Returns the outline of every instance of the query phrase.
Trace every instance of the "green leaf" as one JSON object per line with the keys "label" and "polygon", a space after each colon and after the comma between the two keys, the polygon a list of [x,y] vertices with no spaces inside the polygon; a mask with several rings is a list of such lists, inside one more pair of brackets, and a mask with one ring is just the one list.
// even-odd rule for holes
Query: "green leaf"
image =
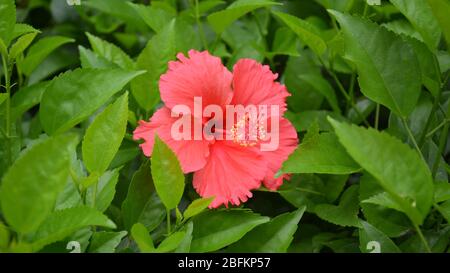
{"label": "green leaf", "polygon": [[49,215],[41,225],[32,238],[32,242],[33,250],[36,251],[40,249],[44,246],[63,239],[78,230],[85,227],[92,226],[99,226],[109,228],[114,228],[117,226],[103,214],[95,209],[90,207],[82,206],[56,211]]}
{"label": "green leaf", "polygon": [[155,251],[152,238],[150,236],[148,231],[144,225],[140,223],[135,223],[131,229],[131,234],[134,240],[137,244],[139,248],[142,253],[151,253]]}
{"label": "green leaf", "polygon": [[315,127],[311,127],[301,144],[298,147],[283,164],[281,169],[283,173],[316,173],[339,174],[347,174],[356,172],[360,170],[360,168],[348,154],[339,142],[335,134],[333,133],[325,133],[319,134],[319,129],[316,123]]}
{"label": "green leaf", "polygon": [[151,110],[159,101],[159,93],[158,82],[160,77],[167,69],[167,64],[175,55],[175,21],[171,21],[160,33],[152,37],[138,57],[136,64],[138,69],[146,70],[146,73],[138,77],[131,82],[131,89],[132,93],[141,108],[147,111]]}
{"label": "green leaf", "polygon": [[421,0],[390,0],[390,2],[396,6],[400,11],[411,23],[414,27],[420,34],[425,42],[431,50],[435,50],[440,40],[441,32],[439,28],[439,24],[434,16],[431,8],[427,1]]}
{"label": "green leaf", "polygon": [[367,20],[333,11],[328,11],[336,18],[344,32],[345,39],[346,58],[353,62],[356,66],[359,75],[358,80],[363,94],[376,102],[384,105],[397,114],[402,117],[406,117],[414,108],[420,95],[421,87],[421,77],[419,64],[412,47],[399,36],[380,26]]}
{"label": "green leaf", "polygon": [[8,246],[10,237],[10,233],[7,227],[0,221],[0,251],[4,252],[5,250]]}
{"label": "green leaf", "polygon": [[173,209],[177,206],[183,195],[185,183],[184,180],[184,176],[179,162],[174,152],[155,134],[155,141],[151,158],[151,166],[152,176],[157,194],[163,203],[168,210]]}
{"label": "green leaf", "polygon": [[14,32],[11,40],[13,40],[19,37],[32,32],[40,33],[40,31],[27,24],[20,23],[16,23],[14,27]]}
{"label": "green leaf", "polygon": [[[119,173],[120,169],[118,168],[111,171],[105,172],[98,180],[97,184],[92,187],[88,187],[86,194],[86,201],[87,205],[95,206],[99,211],[104,212],[110,205],[114,198],[116,191],[116,184],[118,183]],[[95,205],[93,202],[93,194],[96,194],[95,201]],[[96,189],[93,188],[96,187]]]}
{"label": "green leaf", "polygon": [[3,215],[10,226],[16,231],[20,233],[28,233],[34,231],[44,220],[52,210],[57,198],[59,192],[62,191],[69,176],[69,170],[71,153],[75,148],[78,142],[78,136],[71,134],[48,138],[35,143],[29,148],[17,159],[4,176],[2,181],[0,193],[0,199]]}
{"label": "green leaf", "polygon": [[322,39],[319,30],[312,24],[307,21],[303,20],[299,18],[285,13],[279,12],[273,12],[276,16],[297,34],[300,39],[307,45],[319,56],[323,54],[327,48],[326,42]]}
{"label": "green leaf", "polygon": [[185,220],[190,218],[200,213],[207,208],[214,198],[212,197],[208,198],[202,198],[194,200],[186,209],[183,214],[183,216]]}
{"label": "green leaf", "polygon": [[285,113],[285,117],[293,124],[297,131],[302,132],[307,130],[313,123],[317,122],[319,126],[320,131],[331,131],[332,128],[327,119],[328,115],[334,119],[339,120],[345,120],[342,116],[336,113],[324,110],[310,110],[308,111],[304,111],[296,113],[288,111]]}
{"label": "green leaf", "polygon": [[138,222],[143,223],[150,232],[157,227],[164,219],[166,215],[165,207],[157,196],[155,192],[150,170],[150,163],[148,160],[146,163],[142,164],[138,171],[134,174],[128,189],[127,195],[122,205],[122,212],[125,229],[130,230],[133,225]]}
{"label": "green leaf", "polygon": [[276,55],[281,55],[300,56],[297,49],[298,45],[297,35],[290,29],[286,27],[281,27],[276,30],[272,45],[272,52],[268,53],[271,58]]}
{"label": "green leaf", "polygon": [[13,95],[11,99],[12,115],[13,119],[17,119],[24,113],[36,105],[39,104],[42,98],[43,94],[51,82],[45,81],[25,87],[21,88]]}
{"label": "green leaf", "polygon": [[430,171],[417,153],[408,146],[397,139],[384,132],[379,132],[373,129],[365,129],[354,125],[350,125],[330,119],[330,123],[332,124],[341,143],[352,157],[357,162],[374,177],[415,224],[420,225],[426,216],[433,202],[433,184]]}
{"label": "green leaf", "polygon": [[230,25],[237,19],[254,10],[259,8],[268,7],[275,5],[279,5],[279,3],[267,0],[237,0],[225,9],[211,14],[207,18],[208,22],[216,33],[221,33]]}
{"label": "green leaf", "polygon": [[343,194],[341,198],[338,206],[327,204],[321,204],[316,206],[314,210],[317,215],[322,219],[331,223],[342,226],[352,226],[357,227],[359,226],[358,217],[359,208],[358,191],[358,186],[354,185],[347,189]]}
{"label": "green leaf", "polygon": [[31,44],[35,37],[36,37],[37,33],[30,33],[24,35],[18,39],[17,40],[11,47],[9,53],[9,59],[14,60],[22,54],[25,50]]}
{"label": "green leaf", "polygon": [[15,1],[13,0],[2,0],[1,4],[0,5],[0,38],[4,43],[6,47],[7,47],[12,39],[12,38],[14,31],[16,20],[16,14]]}
{"label": "green leaf", "polygon": [[26,76],[30,76],[32,72],[36,69],[49,54],[59,47],[65,44],[74,42],[75,40],[71,38],[60,36],[54,36],[50,37],[46,37],[41,39],[31,46],[27,53],[26,57],[19,63],[19,65],[22,71]]}
{"label": "green leaf", "polygon": [[80,57],[80,60],[82,68],[94,68],[103,69],[116,68],[120,68],[115,64],[109,61],[105,58],[90,50],[85,48],[82,46],[78,46],[79,53]]}
{"label": "green leaf", "polygon": [[299,76],[300,79],[306,82],[311,86],[312,86],[315,91],[321,93],[327,100],[334,112],[339,113],[341,112],[339,107],[338,104],[336,95],[334,90],[328,81],[324,79],[321,75],[317,74],[311,74],[303,74]]}
{"label": "green leaf", "polygon": [[445,39],[447,42],[447,46],[450,46],[450,17],[448,16],[448,12],[450,9],[450,4],[448,1],[444,0],[427,0],[427,2],[431,8],[432,12],[437,20],[444,35]]}
{"label": "green leaf", "polygon": [[89,246],[88,252],[91,253],[114,253],[116,248],[120,243],[123,238],[127,235],[127,231],[115,232],[109,232],[101,231],[103,232],[98,232],[94,233],[91,239],[91,242]]}
{"label": "green leaf", "polygon": [[98,115],[86,131],[82,144],[82,148],[83,160],[87,169],[90,173],[94,172],[103,173],[108,167],[116,154],[125,135],[128,117],[128,92],[126,92],[112,104],[107,107],[103,112]]}
{"label": "green leaf", "polygon": [[193,232],[193,239],[191,245],[191,252],[209,252],[218,250],[231,244],[239,240],[248,232],[257,226],[264,223],[268,222],[270,219],[248,211],[242,210],[220,210],[218,211],[207,211],[193,218],[195,228]]}
{"label": "green leaf", "polygon": [[144,21],[149,27],[157,33],[159,33],[163,30],[166,25],[170,23],[175,16],[176,15],[163,8],[153,6],[147,6],[139,4],[129,3]]}
{"label": "green leaf", "polygon": [[368,223],[362,220],[360,221],[362,229],[361,227],[359,230],[360,248],[361,252],[366,253],[370,252],[370,242],[375,242],[379,244],[380,248],[380,253],[400,253],[400,250],[395,244],[392,240],[383,233]]}
{"label": "green leaf", "polygon": [[113,63],[124,69],[130,70],[134,69],[135,65],[132,59],[120,48],[113,44],[103,40],[89,33],[86,33],[92,48],[95,53]]}
{"label": "green leaf", "polygon": [[102,70],[92,69],[77,69],[65,73],[53,79],[43,96],[40,106],[40,119],[43,127],[46,132],[51,135],[65,131],[69,129],[85,119],[106,102],[109,98],[120,90],[132,79],[143,72],[132,72],[116,69],[106,69]]}
{"label": "green leaf", "polygon": [[8,94],[4,93],[0,93],[0,105],[8,98]]}
{"label": "green leaf", "polygon": [[298,228],[298,224],[306,208],[305,206],[295,211],[279,215],[266,223],[258,226],[249,232],[241,239],[236,243],[227,248],[227,251],[231,252],[262,253],[281,253],[286,252],[293,239],[293,237]]}
{"label": "green leaf", "polygon": [[193,227],[193,223],[191,220],[186,226],[186,231],[184,237],[175,251],[175,253],[189,253],[190,251],[191,244],[192,240]]}
{"label": "green leaf", "polygon": [[182,231],[178,231],[173,233],[159,244],[156,250],[156,252],[161,253],[171,252],[177,248],[183,240],[185,236],[186,232]]}

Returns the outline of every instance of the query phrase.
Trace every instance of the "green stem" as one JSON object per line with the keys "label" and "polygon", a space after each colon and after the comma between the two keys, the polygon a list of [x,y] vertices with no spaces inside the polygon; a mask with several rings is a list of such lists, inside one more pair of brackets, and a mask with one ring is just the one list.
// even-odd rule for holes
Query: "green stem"
{"label": "green stem", "polygon": [[3,70],[4,70],[5,78],[5,87],[7,96],[6,101],[6,114],[5,129],[7,145],[7,153],[8,165],[10,165],[12,160],[11,155],[10,139],[11,133],[11,104],[10,100],[11,94],[10,73],[9,64],[8,66],[9,61],[4,57],[6,56],[2,56]]}
{"label": "green stem", "polygon": [[435,133],[442,127],[446,124],[450,122],[450,119],[444,119],[444,121],[442,122],[428,133],[426,134],[426,138],[432,137],[431,136]]}
{"label": "green stem", "polygon": [[430,253],[432,252],[430,247],[418,225],[414,224],[413,224],[415,229],[419,236],[427,252]]}
{"label": "green stem", "polygon": [[166,209],[167,223],[167,234],[169,235],[171,232],[171,225],[170,214],[170,210],[168,209]]}
{"label": "green stem", "polygon": [[199,1],[197,0],[195,0],[195,13],[196,21],[199,31],[200,38],[202,42],[205,49],[208,50],[208,46],[202,23],[201,24],[199,9]]}
{"label": "green stem", "polygon": [[402,118],[402,122],[405,128],[406,129],[410,139],[412,142],[415,148],[424,162],[426,163],[426,161],[420,149],[412,132],[407,122],[406,118]]}
{"label": "green stem", "polygon": [[380,108],[380,104],[377,103],[376,106],[375,121],[375,129],[377,129],[378,131],[379,125],[379,120]]}

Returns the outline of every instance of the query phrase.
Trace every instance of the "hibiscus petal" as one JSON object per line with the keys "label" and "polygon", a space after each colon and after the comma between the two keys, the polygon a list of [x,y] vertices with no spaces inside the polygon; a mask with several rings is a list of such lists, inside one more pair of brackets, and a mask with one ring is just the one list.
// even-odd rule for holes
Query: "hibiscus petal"
{"label": "hibiscus petal", "polygon": [[193,181],[193,185],[197,192],[203,197],[215,197],[209,208],[216,208],[223,204],[227,207],[229,202],[234,205],[238,205],[253,196],[250,190],[259,188],[263,179],[267,169],[265,161],[262,158],[259,149],[240,146],[228,141],[217,141],[211,148],[211,153],[207,163],[204,168],[194,173]]}
{"label": "hibiscus petal", "polygon": [[168,72],[161,76],[159,84],[161,98],[165,105],[171,109],[176,105],[184,105],[189,107],[193,114],[194,97],[202,97],[202,105],[216,104],[214,105],[224,106],[230,102],[232,94],[231,85],[232,79],[232,75],[222,63],[220,58],[211,55],[206,51],[200,52],[193,50],[189,50],[189,57],[185,57],[181,52],[177,56],[180,61],[174,61],[169,63],[169,68]]}
{"label": "hibiscus petal", "polygon": [[268,106],[273,105],[278,105],[280,108],[280,117],[286,110],[286,97],[290,96],[284,85],[274,81],[277,79],[278,75],[271,72],[269,66],[263,65],[252,59],[240,59],[235,65],[233,69],[233,89],[234,91],[231,105],[241,105],[245,106],[252,105],[264,105]]}
{"label": "hibiscus petal", "polygon": [[183,171],[185,173],[196,171],[204,167],[207,161],[207,157],[209,156],[209,148],[210,142],[205,140],[174,140],[171,130],[173,123],[179,119],[175,117],[171,117],[171,109],[164,107],[155,112],[149,122],[143,121],[139,121],[139,125],[134,132],[133,138],[136,140],[141,139],[145,140],[140,146],[146,156],[151,156],[153,149],[155,133],[172,149],[177,156]]}
{"label": "hibiscus petal", "polygon": [[263,158],[267,163],[268,168],[263,182],[265,187],[271,190],[277,190],[283,183],[283,179],[289,179],[289,174],[284,174],[277,178],[274,177],[275,175],[281,167],[282,164],[288,157],[296,148],[298,143],[298,138],[296,130],[292,124],[285,118],[281,118],[279,124],[279,140],[278,149],[271,151],[262,151]]}

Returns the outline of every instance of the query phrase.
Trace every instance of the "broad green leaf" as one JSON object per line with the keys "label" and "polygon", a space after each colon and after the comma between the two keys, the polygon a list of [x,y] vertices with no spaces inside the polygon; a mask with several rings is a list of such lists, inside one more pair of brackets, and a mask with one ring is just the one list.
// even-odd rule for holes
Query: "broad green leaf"
{"label": "broad green leaf", "polygon": [[339,143],[338,139],[334,133],[325,133],[319,134],[319,129],[317,124],[308,130],[308,133],[302,142],[283,164],[281,169],[283,173],[316,173],[339,174],[347,174],[356,172],[361,169],[347,153],[344,148]]}
{"label": "broad green leaf", "polygon": [[447,43],[448,48],[450,45],[450,18],[448,14],[450,10],[450,3],[446,0],[426,0],[429,5],[433,13],[439,24]]}
{"label": "broad green leaf", "polygon": [[327,100],[334,112],[339,113],[341,112],[338,104],[336,95],[334,90],[328,81],[324,79],[321,75],[317,74],[304,74],[299,76],[299,78],[307,83],[311,86],[312,86],[315,91],[321,93]]}
{"label": "broad green leaf", "polygon": [[402,209],[416,225],[420,225],[426,216],[433,202],[433,184],[430,171],[417,153],[408,146],[397,139],[384,132],[379,132],[373,129],[365,129],[354,125],[350,125],[330,119],[330,123],[332,124],[341,143],[347,150],[350,155],[357,162],[376,179],[384,189]]}
{"label": "broad green leaf", "polygon": [[56,211],[49,215],[41,225],[33,236],[32,239],[33,250],[36,251],[49,244],[63,239],[78,230],[85,227],[92,226],[99,226],[109,228],[114,228],[117,226],[104,215],[95,209],[90,207],[80,206],[82,207],[77,207]]}
{"label": "broad green leaf", "polygon": [[299,18],[285,13],[279,12],[274,12],[274,14],[298,35],[301,41],[302,41],[307,45],[319,56],[323,54],[327,48],[326,42],[322,39],[319,30],[312,24],[307,21],[303,20]]}
{"label": "broad green leaf", "polygon": [[154,230],[164,219],[166,215],[165,207],[157,196],[155,192],[150,170],[150,162],[148,161],[143,163],[139,169],[134,175],[129,186],[127,195],[122,205],[122,212],[124,225],[127,230],[130,230],[133,225],[138,222],[142,223],[150,231]]}
{"label": "broad green leaf", "polygon": [[322,219],[331,223],[342,226],[352,226],[359,227],[358,216],[359,209],[358,190],[358,186],[354,185],[347,189],[343,194],[337,206],[328,204],[321,204],[316,206],[314,210],[317,215]]}
{"label": "broad green leaf", "polygon": [[106,108],[103,112],[98,115],[86,131],[82,144],[82,148],[83,160],[87,169],[90,173],[95,172],[102,174],[107,169],[117,152],[124,137],[126,129],[128,117],[128,93],[126,92],[112,104]]}
{"label": "broad green leaf", "polygon": [[378,25],[367,20],[333,11],[328,11],[336,18],[344,32],[345,42],[346,58],[353,62],[356,66],[359,75],[358,80],[363,94],[376,102],[384,105],[397,114],[402,117],[406,117],[414,108],[420,95],[421,88],[421,77],[419,63],[411,46],[399,36]]}
{"label": "broad green leaf", "polygon": [[188,219],[200,213],[207,208],[214,198],[212,197],[208,198],[202,198],[194,200],[186,209],[183,214],[184,219]]}
{"label": "broad green leaf", "polygon": [[293,239],[293,235],[297,230],[299,222],[306,208],[305,206],[295,211],[282,214],[272,219],[268,222],[258,226],[249,232],[241,239],[236,243],[227,248],[227,251],[232,252],[261,253],[281,253],[286,252]]}
{"label": "broad green leaf", "polygon": [[113,44],[99,38],[89,33],[86,33],[92,48],[95,53],[113,63],[117,64],[121,68],[130,70],[134,69],[135,65],[132,59],[120,48]]}
{"label": "broad green leaf", "polygon": [[302,132],[307,130],[312,124],[316,122],[319,126],[320,131],[331,131],[332,128],[327,119],[328,115],[334,119],[339,120],[345,120],[342,116],[336,113],[324,110],[311,110],[309,111],[304,111],[295,113],[288,111],[285,113],[285,117],[293,124],[297,131]]}
{"label": "broad green leaf", "polygon": [[156,252],[160,253],[164,253],[173,251],[174,250],[180,245],[184,238],[186,233],[185,231],[179,231],[173,233],[159,244],[156,250]]}
{"label": "broad green leaf", "polygon": [[272,45],[272,50],[268,53],[271,58],[276,55],[282,55],[299,56],[298,48],[298,44],[297,35],[290,29],[286,27],[281,27],[276,30]]}
{"label": "broad green leaf", "polygon": [[370,242],[375,242],[379,244],[380,248],[380,253],[397,253],[401,252],[400,250],[390,238],[370,224],[364,221],[360,221],[361,227],[359,230],[360,248],[361,252],[366,253],[370,253],[371,249],[370,246]]}
{"label": "broad green leaf", "polygon": [[24,113],[36,105],[39,104],[44,93],[50,82],[46,81],[21,88],[13,95],[11,99],[12,115],[13,119],[17,119]]}
{"label": "broad green leaf", "polygon": [[427,1],[421,0],[390,0],[391,3],[394,4],[411,23],[418,32],[419,32],[423,39],[430,49],[434,51],[440,41],[441,33],[438,22],[434,16],[431,8]]}
{"label": "broad green leaf", "polygon": [[174,252],[177,253],[189,253],[190,251],[191,244],[192,240],[193,227],[193,223],[191,220],[190,222],[186,224],[186,231],[184,237],[177,248]]}
{"label": "broad green leaf", "polygon": [[123,238],[127,235],[127,231],[115,232],[109,232],[101,231],[103,232],[98,232],[94,233],[91,239],[91,240],[88,251],[90,253],[114,253],[116,248],[120,243]]}
{"label": "broad green leaf", "polygon": [[131,235],[142,253],[150,253],[155,251],[155,250],[152,238],[151,238],[147,229],[144,225],[140,223],[137,223],[132,226],[131,231]]}
{"label": "broad green leaf", "polygon": [[69,129],[85,119],[106,102],[109,98],[120,90],[132,79],[143,72],[132,72],[116,69],[106,69],[102,70],[92,69],[77,69],[65,73],[53,79],[43,96],[40,106],[40,119],[43,127],[46,132],[51,135],[65,131]]}
{"label": "broad green leaf", "polygon": [[157,33],[161,32],[164,29],[165,25],[169,24],[171,20],[176,16],[174,14],[163,8],[153,6],[147,6],[139,4],[129,3],[144,21],[149,27]]}
{"label": "broad green leaf", "polygon": [[[110,205],[114,198],[116,191],[116,184],[118,183],[119,173],[120,169],[113,169],[115,170],[105,172],[98,180],[97,184],[93,186],[88,188],[86,194],[86,203],[94,207],[98,210],[102,212],[106,211]],[[94,194],[96,194],[95,203],[93,202],[94,198]]]}
{"label": "broad green leaf", "polygon": [[36,37],[37,33],[30,33],[24,35],[18,39],[17,40],[11,47],[9,53],[9,59],[14,60],[22,54],[25,50],[31,44],[35,37]]}
{"label": "broad green leaf", "polygon": [[138,77],[131,82],[131,89],[132,93],[141,108],[147,111],[151,110],[159,101],[159,93],[158,82],[160,77],[167,69],[167,64],[175,55],[175,21],[171,21],[160,33],[152,37],[138,57],[136,64],[138,69],[146,70],[146,73]]}
{"label": "broad green leaf", "polygon": [[221,210],[217,211],[207,211],[193,218],[194,227],[193,238],[191,245],[191,252],[209,252],[218,250],[231,244],[239,240],[248,232],[257,226],[264,223],[268,222],[270,219],[248,211],[242,210]]}
{"label": "broad green leaf", "polygon": [[75,148],[78,142],[78,137],[72,134],[68,134],[49,138],[35,143],[22,154],[14,163],[3,177],[0,192],[0,199],[3,215],[10,226],[16,231],[20,233],[28,233],[34,231],[44,220],[52,210],[57,198],[58,194],[64,187],[69,176],[69,170],[71,153]]}
{"label": "broad green leaf", "polygon": [[184,181],[184,176],[179,162],[174,152],[155,134],[155,141],[151,158],[151,166],[152,176],[156,191],[162,202],[168,210],[173,209],[177,206],[181,199],[184,191],[185,182]]}
{"label": "broad green leaf", "polygon": [[16,22],[16,14],[15,1],[13,0],[2,0],[1,4],[0,5],[0,38],[4,43],[7,48],[9,44],[12,39]]}
{"label": "broad green leaf", "polygon": [[225,9],[220,11],[215,12],[211,14],[207,17],[208,22],[216,33],[223,33],[224,30],[236,20],[248,13],[256,9],[265,7],[269,7],[274,5],[278,5],[279,3],[267,0],[237,0]]}
{"label": "broad green leaf", "polygon": [[31,74],[46,57],[52,52],[59,47],[65,44],[74,42],[75,40],[71,38],[60,36],[52,36],[50,37],[42,38],[30,47],[23,61],[19,62],[19,65],[22,71],[25,75],[30,76]]}

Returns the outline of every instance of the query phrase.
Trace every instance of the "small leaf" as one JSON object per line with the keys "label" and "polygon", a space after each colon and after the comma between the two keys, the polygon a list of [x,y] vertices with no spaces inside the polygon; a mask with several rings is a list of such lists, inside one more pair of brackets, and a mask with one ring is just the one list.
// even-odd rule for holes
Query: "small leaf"
{"label": "small leaf", "polygon": [[450,9],[450,4],[448,1],[444,0],[427,0],[427,2],[431,8],[432,12],[437,20],[443,33],[448,47],[450,44],[450,17],[448,16],[448,12]]}
{"label": "small leaf", "polygon": [[193,221],[195,228],[193,232],[193,239],[191,245],[191,252],[209,252],[218,250],[231,244],[239,240],[248,232],[257,226],[264,223],[268,222],[269,218],[244,210],[220,210],[218,211],[207,211],[195,217]]}
{"label": "small leaf", "polygon": [[35,143],[22,154],[14,163],[3,177],[0,190],[0,198],[3,215],[10,226],[16,231],[20,233],[28,233],[34,231],[44,220],[52,210],[58,195],[63,189],[69,176],[69,170],[71,154],[74,150],[78,142],[78,136],[71,134],[47,138]]}
{"label": "small leaf", "polygon": [[126,92],[112,104],[106,108],[103,112],[98,115],[86,131],[82,144],[82,148],[83,160],[88,171],[91,172],[103,173],[108,167],[119,149],[121,143],[125,134],[128,117],[128,93]]}
{"label": "small leaf", "polygon": [[13,36],[16,20],[16,14],[15,1],[13,0],[2,0],[2,2],[0,6],[0,38],[4,43],[7,48]]}
{"label": "small leaf", "polygon": [[321,204],[316,206],[314,210],[317,215],[318,216],[323,219],[334,224],[342,226],[352,226],[359,227],[358,217],[357,215],[359,211],[358,186],[354,185],[347,189],[343,194],[341,198],[338,206],[327,204]]}
{"label": "small leaf", "polygon": [[185,185],[184,180],[184,176],[179,162],[174,152],[155,134],[155,141],[151,158],[151,164],[152,176],[157,194],[163,203],[168,210],[173,209],[177,206],[183,194]]}
{"label": "small leaf", "polygon": [[127,235],[127,231],[115,232],[109,232],[101,231],[103,232],[98,232],[94,233],[91,239],[88,252],[91,253],[114,253],[116,248],[120,243],[123,238]]}
{"label": "small leaf", "polygon": [[194,200],[187,208],[184,212],[184,218],[185,220],[190,218],[200,213],[209,206],[209,204],[213,201],[214,197],[209,197],[211,198],[202,198]]}
{"label": "small leaf", "polygon": [[17,119],[24,113],[36,105],[39,104],[46,89],[49,86],[50,82],[46,81],[21,88],[11,97],[12,115],[13,119]]}
{"label": "small leaf", "polygon": [[120,48],[113,44],[103,40],[89,33],[86,33],[92,48],[95,53],[113,63],[117,64],[121,68],[125,69],[130,70],[134,69],[135,65],[132,59]]}
{"label": "small leaf", "polygon": [[186,231],[184,237],[175,251],[175,253],[189,253],[190,251],[191,244],[192,240],[193,227],[193,223],[191,220],[186,226]]}
{"label": "small leaf", "polygon": [[227,251],[231,252],[262,253],[279,253],[286,252],[293,239],[293,237],[298,228],[298,224],[306,208],[305,206],[295,211],[282,214],[272,219],[266,223],[258,226],[252,230],[236,243],[227,248]]}
{"label": "small leaf", "polygon": [[30,33],[24,35],[18,39],[17,40],[11,47],[9,53],[9,59],[14,60],[21,54],[25,51],[26,48],[31,44],[35,37],[36,37],[37,33]]}
{"label": "small leaf", "polygon": [[100,226],[108,228],[116,228],[115,224],[104,215],[93,208],[84,206],[78,207],[56,211],[49,215],[41,225],[32,238],[32,242],[33,250],[36,251],[40,249],[44,246],[63,239],[81,228],[89,226]]}
{"label": "small leaf", "polygon": [[335,134],[331,133],[325,133],[319,134],[317,126],[315,133],[310,129],[302,142],[283,164],[281,169],[283,173],[316,173],[339,174],[347,174],[356,172],[360,170],[360,168],[348,154],[340,144]]}
{"label": "small leaf", "polygon": [[38,65],[42,63],[47,56],[56,49],[61,46],[68,43],[74,42],[75,40],[71,38],[59,36],[53,36],[47,37],[41,39],[31,46],[22,62],[18,62],[21,69],[26,76],[30,76],[33,71],[38,67]]}
{"label": "small leaf", "polygon": [[77,70],[67,72],[53,79],[43,96],[40,106],[40,119],[43,127],[46,132],[51,135],[65,131],[69,129],[85,119],[102,105],[114,94],[120,90],[132,79],[143,72],[130,72],[118,69],[105,69],[101,70],[95,69],[75,69]]}
{"label": "small leaf", "polygon": [[267,0],[237,0],[225,9],[211,14],[207,18],[208,22],[216,33],[221,33],[230,25],[236,20],[246,14],[256,9],[264,7],[269,7],[273,5],[279,5],[279,3]]}
{"label": "small leaf", "polygon": [[176,249],[184,239],[186,232],[182,231],[178,231],[173,233],[159,244],[156,250],[156,252],[160,253],[164,253],[172,251]]}
{"label": "small leaf", "polygon": [[285,13],[279,12],[273,12],[276,16],[298,35],[299,38],[306,44],[319,56],[323,54],[327,48],[326,42],[322,39],[319,30],[315,26],[308,22],[299,18]]}
{"label": "small leaf", "polygon": [[[118,168],[111,171],[106,172],[98,179],[98,183],[92,187],[88,187],[86,194],[86,201],[88,205],[95,206],[99,211],[103,212],[107,210],[114,198],[116,191],[116,184],[118,183],[119,173],[120,169]],[[95,204],[93,204],[93,196],[96,191]],[[93,188],[96,187],[96,190]]]}
{"label": "small leaf", "polygon": [[361,227],[359,230],[360,248],[361,252],[365,253],[370,252],[370,248],[368,250],[369,242],[375,242],[379,244],[381,253],[400,253],[400,250],[391,239],[384,234],[380,231],[368,223],[364,221],[360,221],[362,229]]}
{"label": "small leaf", "polygon": [[147,6],[139,4],[129,3],[136,11],[139,15],[149,27],[157,33],[160,33],[164,28],[176,15],[163,8],[153,6]]}
{"label": "small leaf", "polygon": [[150,236],[148,231],[145,226],[140,223],[135,223],[131,229],[131,234],[133,238],[137,244],[139,248],[142,253],[151,253],[155,251],[154,244],[153,246],[153,241]]}

